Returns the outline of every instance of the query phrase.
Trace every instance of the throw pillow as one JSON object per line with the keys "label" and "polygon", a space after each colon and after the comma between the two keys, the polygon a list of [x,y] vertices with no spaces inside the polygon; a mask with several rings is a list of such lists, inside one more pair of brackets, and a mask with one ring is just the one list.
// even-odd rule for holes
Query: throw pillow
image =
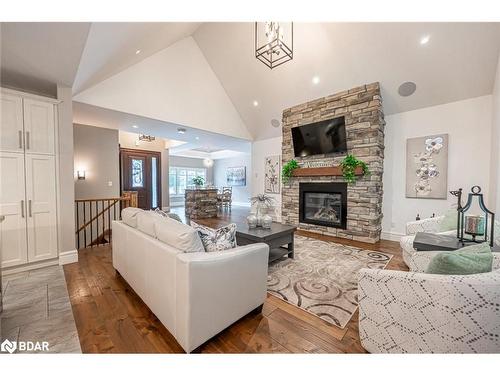
{"label": "throw pillow", "polygon": [[206,252],[214,252],[221,251],[234,248],[237,246],[236,239],[236,224],[230,224],[227,226],[218,229],[214,229],[198,224],[195,222],[191,221],[191,226],[197,230],[202,242]]}
{"label": "throw pillow", "polygon": [[457,217],[458,215],[457,210],[452,209],[452,210],[447,211],[444,215],[443,219],[440,221],[439,226],[439,232],[444,232],[454,230],[458,229],[457,228]]}
{"label": "throw pillow", "polygon": [[157,208],[153,211],[157,214],[163,217],[168,217],[172,219],[176,220],[182,223],[182,219],[175,213],[166,212],[158,208]]}
{"label": "throw pillow", "polygon": [[442,252],[433,257],[425,272],[431,274],[460,275],[464,275],[491,272],[493,257],[488,243],[480,243],[482,244],[471,245],[458,250],[446,252]]}

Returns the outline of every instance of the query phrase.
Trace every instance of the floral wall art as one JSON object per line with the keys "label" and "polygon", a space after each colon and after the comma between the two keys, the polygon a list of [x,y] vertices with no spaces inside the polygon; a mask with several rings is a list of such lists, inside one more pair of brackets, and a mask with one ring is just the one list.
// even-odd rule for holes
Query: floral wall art
{"label": "floral wall art", "polygon": [[280,193],[280,155],[270,156],[265,158],[265,182],[264,180],[265,188],[265,193],[278,194]]}
{"label": "floral wall art", "polygon": [[414,198],[446,199],[447,195],[448,144],[448,134],[437,135],[407,139],[406,172],[406,198]]}

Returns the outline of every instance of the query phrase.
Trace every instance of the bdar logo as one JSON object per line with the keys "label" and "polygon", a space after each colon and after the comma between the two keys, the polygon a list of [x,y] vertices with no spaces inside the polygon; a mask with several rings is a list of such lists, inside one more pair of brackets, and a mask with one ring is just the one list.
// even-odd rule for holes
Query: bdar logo
{"label": "bdar logo", "polygon": [[0,346],[0,350],[3,352],[13,353],[16,351],[17,347],[17,342],[11,342],[11,341],[7,339],[5,340],[4,340]]}

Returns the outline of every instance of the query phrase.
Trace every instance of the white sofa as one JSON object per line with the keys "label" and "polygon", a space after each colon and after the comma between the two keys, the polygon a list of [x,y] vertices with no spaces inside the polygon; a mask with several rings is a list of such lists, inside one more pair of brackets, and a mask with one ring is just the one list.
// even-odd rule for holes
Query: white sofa
{"label": "white sofa", "polygon": [[177,340],[186,352],[192,352],[202,344],[250,312],[262,306],[266,297],[267,266],[269,250],[267,244],[255,244],[218,252],[205,253],[195,229],[171,219],[161,217],[155,213],[143,211],[134,213],[124,210],[122,217],[124,221],[113,221],[112,226],[112,238],[113,266],[130,285]]}

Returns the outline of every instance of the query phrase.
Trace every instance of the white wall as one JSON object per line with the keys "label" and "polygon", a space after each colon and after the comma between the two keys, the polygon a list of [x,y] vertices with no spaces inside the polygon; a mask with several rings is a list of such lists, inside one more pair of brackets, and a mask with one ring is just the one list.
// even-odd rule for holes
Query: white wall
{"label": "white wall", "polygon": [[418,212],[422,218],[430,217],[432,213],[441,214],[451,207],[457,199],[449,194],[447,200],[425,199],[405,199],[406,140],[410,138],[445,133],[449,133],[448,184],[448,190],[463,188],[467,194],[473,185],[480,185],[483,189],[486,199],[489,199],[490,175],[490,164],[492,108],[492,95],[480,97],[402,113],[386,116],[384,173],[383,180],[384,189],[383,206],[383,237],[395,239],[405,231],[405,223],[414,219]]}
{"label": "white wall", "polygon": [[[179,156],[170,155],[169,160],[169,166],[176,167],[207,168],[206,181],[205,181],[207,185],[213,184],[213,166],[209,167],[205,166],[202,159],[198,158],[194,158]],[[184,206],[184,197],[170,196],[170,206]]]}
{"label": "white wall", "polygon": [[232,201],[234,205],[246,206],[250,206],[251,188],[252,164],[252,156],[249,154],[241,154],[241,156],[214,160],[213,170],[214,186],[221,187],[228,186],[227,184],[226,171],[228,167],[235,167],[246,166],[246,186],[232,186]]}
{"label": "white wall", "polygon": [[[252,142],[252,163],[251,192],[251,196],[254,196],[258,194],[264,193],[265,160],[266,156],[281,155],[282,151],[282,137],[276,137],[263,140]],[[279,194],[268,194],[273,197],[274,197],[276,201],[275,213],[277,221],[281,221],[281,193]]]}
{"label": "white wall", "polygon": [[491,168],[490,173],[491,177],[490,186],[490,192],[491,198],[489,201],[491,209],[495,212],[497,218],[500,218],[500,56],[499,56],[492,98],[492,116],[491,161]]}
{"label": "white wall", "polygon": [[58,162],[59,172],[59,208],[58,212],[60,225],[59,230],[59,248],[60,264],[64,264],[78,261],[75,245],[75,219],[74,204],[75,196],[73,175],[74,177],[73,164],[73,133],[72,110],[72,91],[70,87],[57,86],[57,97],[61,102],[58,107],[58,140],[59,158]]}
{"label": "white wall", "polygon": [[76,101],[172,123],[196,128],[244,139],[252,139],[251,135],[198,46],[192,37],[188,37],[153,55],[75,96]]}

